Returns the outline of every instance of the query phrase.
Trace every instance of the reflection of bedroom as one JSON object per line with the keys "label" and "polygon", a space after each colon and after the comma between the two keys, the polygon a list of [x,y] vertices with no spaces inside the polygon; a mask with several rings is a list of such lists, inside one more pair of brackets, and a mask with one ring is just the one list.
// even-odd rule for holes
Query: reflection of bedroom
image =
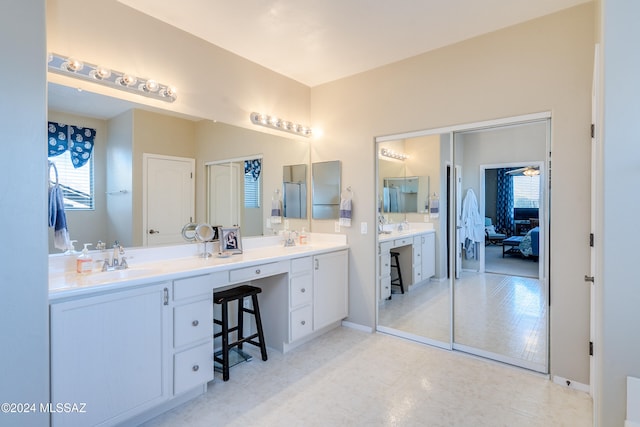
{"label": "reflection of bedroom", "polygon": [[538,261],[540,244],[539,219],[540,176],[535,168],[522,167],[518,168],[485,169],[485,271],[490,272],[534,277],[538,275]]}

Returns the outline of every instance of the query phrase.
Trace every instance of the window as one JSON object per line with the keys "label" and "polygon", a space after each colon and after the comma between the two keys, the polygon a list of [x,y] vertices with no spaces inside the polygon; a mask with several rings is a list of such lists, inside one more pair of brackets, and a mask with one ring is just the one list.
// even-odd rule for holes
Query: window
{"label": "window", "polygon": [[261,166],[262,162],[261,158],[256,158],[258,159],[245,160],[244,165],[244,169],[245,173],[244,178],[244,204],[245,208],[260,208],[261,192],[260,184],[261,180]]}
{"label": "window", "polygon": [[539,208],[540,186],[540,175],[535,176],[513,176],[514,207],[515,208]]}
{"label": "window", "polygon": [[[64,154],[56,157],[49,157],[49,161],[54,163],[58,172],[58,181],[63,193],[65,210],[94,210],[94,198],[93,155],[90,160],[80,168],[74,168],[69,155]],[[55,182],[56,177],[52,167],[50,170],[50,178],[51,182]]]}
{"label": "window", "polygon": [[92,153],[96,130],[60,123],[48,122],[48,139],[47,143],[49,163],[55,166],[49,168],[49,178],[52,183],[57,183],[62,190],[65,210],[94,210],[94,167]]}

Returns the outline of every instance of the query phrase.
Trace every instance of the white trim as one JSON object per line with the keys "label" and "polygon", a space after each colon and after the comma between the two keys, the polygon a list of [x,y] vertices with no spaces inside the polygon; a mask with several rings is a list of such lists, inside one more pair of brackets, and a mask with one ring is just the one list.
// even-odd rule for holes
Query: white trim
{"label": "white trim", "polygon": [[379,325],[377,327],[377,332],[383,333],[417,342],[430,345],[439,348],[447,350],[452,350],[450,344],[446,342],[439,341],[421,336],[396,329]]}
{"label": "white trim", "polygon": [[464,124],[424,130],[415,131],[376,137],[374,142],[384,142],[430,135],[456,132],[473,131],[489,128],[498,127],[511,124],[518,124],[531,121],[545,120],[551,118],[551,111],[534,113],[511,117]]}
{"label": "white trim", "polygon": [[548,374],[546,365],[542,365],[521,359],[506,356],[496,353],[461,344],[454,343],[452,348],[456,351],[467,353],[471,355],[479,356],[490,360],[500,362],[517,367],[527,369],[542,374]]}
{"label": "white trim", "polygon": [[205,166],[214,165],[224,164],[234,162],[246,161],[248,160],[263,159],[263,155],[261,154],[255,154],[257,155],[246,156],[235,158],[230,159],[218,160],[206,162],[204,164]]}
{"label": "white trim", "polygon": [[556,384],[573,389],[590,394],[590,385],[576,382],[563,377],[557,376],[552,376],[552,381]]}
{"label": "white trim", "polygon": [[373,333],[374,329],[370,327],[363,325],[344,320],[342,322],[342,326],[345,327],[356,330],[368,333]]}

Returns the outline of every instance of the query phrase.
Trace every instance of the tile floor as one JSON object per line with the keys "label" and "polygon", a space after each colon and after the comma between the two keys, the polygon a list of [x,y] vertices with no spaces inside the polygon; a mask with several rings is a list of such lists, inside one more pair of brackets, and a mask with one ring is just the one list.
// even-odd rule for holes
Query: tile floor
{"label": "tile floor", "polygon": [[587,394],[552,383],[547,378],[531,372],[453,352],[439,349],[379,333],[371,334],[346,328],[338,328],[284,355],[271,349],[267,363],[258,358],[233,368],[229,382],[222,382],[218,374],[205,395],[147,422],[145,427],[160,426],[385,426],[592,426],[592,402]]}

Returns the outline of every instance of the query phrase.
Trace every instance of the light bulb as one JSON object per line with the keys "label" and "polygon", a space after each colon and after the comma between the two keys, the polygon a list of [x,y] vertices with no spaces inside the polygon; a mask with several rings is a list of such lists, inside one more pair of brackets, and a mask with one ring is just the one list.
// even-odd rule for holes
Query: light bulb
{"label": "light bulb", "polygon": [[117,81],[120,85],[125,86],[130,86],[134,85],[137,81],[137,80],[134,76],[127,74],[123,74],[121,78],[117,79]]}
{"label": "light bulb", "polygon": [[94,78],[98,80],[108,79],[111,75],[111,71],[107,68],[106,67],[98,66],[95,70],[90,73],[90,75]]}
{"label": "light bulb", "polygon": [[77,72],[81,70],[84,66],[82,62],[76,59],[70,58],[69,58],[67,62],[64,64],[67,70],[68,71],[73,72]]}
{"label": "light bulb", "polygon": [[158,83],[154,80],[150,80],[152,79],[145,81],[143,88],[146,92],[154,92],[158,91],[159,87]]}

